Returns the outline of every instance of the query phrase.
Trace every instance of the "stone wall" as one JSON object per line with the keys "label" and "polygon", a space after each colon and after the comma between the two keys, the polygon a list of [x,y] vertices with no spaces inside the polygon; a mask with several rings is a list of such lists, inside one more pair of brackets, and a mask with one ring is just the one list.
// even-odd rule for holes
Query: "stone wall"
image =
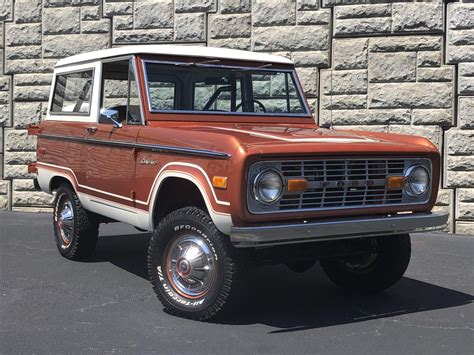
{"label": "stone wall", "polygon": [[366,0],[155,0],[132,1],[110,0],[0,0],[0,28],[3,40],[0,44],[3,74],[0,78],[0,209],[27,210],[40,210],[48,207],[50,196],[33,190],[32,177],[27,171],[27,162],[35,160],[35,139],[26,135],[27,123],[39,121],[44,114],[49,93],[53,65],[60,58],[82,52],[133,43],[189,43],[275,53],[290,57],[294,60],[311,106],[319,123],[339,127],[423,135],[433,141],[443,153],[442,187],[436,209],[449,211],[451,215],[449,231],[474,234],[474,5],[473,1],[425,2]]}

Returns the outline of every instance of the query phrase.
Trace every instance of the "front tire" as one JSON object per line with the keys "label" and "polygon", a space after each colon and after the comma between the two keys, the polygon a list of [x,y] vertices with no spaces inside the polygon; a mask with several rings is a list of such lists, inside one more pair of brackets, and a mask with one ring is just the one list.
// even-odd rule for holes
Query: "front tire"
{"label": "front tire", "polygon": [[237,300],[236,292],[239,288],[239,279],[241,274],[239,264],[242,260],[236,257],[236,251],[231,245],[227,236],[218,231],[207,213],[195,207],[187,207],[175,211],[166,216],[159,224],[152,235],[148,253],[148,272],[154,290],[167,312],[174,315],[195,320],[207,320],[228,308]]}
{"label": "front tire", "polygon": [[367,239],[360,241],[368,244],[363,246],[371,250],[363,255],[333,259],[321,259],[320,263],[323,270],[332,282],[347,290],[365,293],[376,293],[384,290],[392,286],[402,278],[409,264],[411,253],[411,243],[409,234],[403,234],[405,235],[385,236]]}
{"label": "front tire", "polygon": [[73,189],[68,185],[63,185],[57,190],[54,203],[53,220],[54,236],[57,247],[61,255],[66,258],[72,260],[78,260],[90,257],[94,251],[97,243],[99,223],[93,218],[92,214],[84,209]]}

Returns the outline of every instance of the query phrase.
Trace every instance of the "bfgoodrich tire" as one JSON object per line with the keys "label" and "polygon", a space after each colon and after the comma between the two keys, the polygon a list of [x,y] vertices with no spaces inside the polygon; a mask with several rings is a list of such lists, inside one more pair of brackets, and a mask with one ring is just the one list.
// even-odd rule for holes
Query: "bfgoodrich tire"
{"label": "bfgoodrich tire", "polygon": [[364,247],[368,247],[371,251],[363,255],[345,258],[331,259],[321,259],[320,263],[324,272],[335,284],[347,290],[365,293],[374,293],[382,291],[390,287],[396,283],[401,279],[407,268],[410,260],[411,252],[411,243],[409,234],[387,236],[367,239],[360,242],[367,243]]}
{"label": "bfgoodrich tire", "polygon": [[167,312],[174,315],[195,320],[208,320],[237,302],[236,292],[240,287],[241,263],[243,259],[237,258],[237,252],[231,245],[227,236],[218,231],[207,213],[195,207],[187,207],[172,212],[159,223],[151,237],[148,253],[148,270],[151,283],[156,294]]}
{"label": "bfgoodrich tire", "polygon": [[72,260],[78,260],[88,258],[94,252],[97,242],[99,225],[90,213],[83,208],[74,190],[68,185],[63,185],[57,191],[54,203],[53,219],[54,235],[57,247],[61,255],[66,258]]}

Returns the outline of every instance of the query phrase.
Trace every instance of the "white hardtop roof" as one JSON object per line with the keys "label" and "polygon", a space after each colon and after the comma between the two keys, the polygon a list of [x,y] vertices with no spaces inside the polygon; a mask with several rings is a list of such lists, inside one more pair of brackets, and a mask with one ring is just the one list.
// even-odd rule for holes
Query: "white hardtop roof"
{"label": "white hardtop roof", "polygon": [[133,45],[100,50],[76,55],[62,59],[57,62],[56,67],[76,64],[108,58],[139,54],[146,54],[196,57],[238,60],[247,61],[255,61],[268,63],[289,64],[294,64],[291,60],[284,57],[262,53],[240,50],[221,48],[198,46],[176,45]]}

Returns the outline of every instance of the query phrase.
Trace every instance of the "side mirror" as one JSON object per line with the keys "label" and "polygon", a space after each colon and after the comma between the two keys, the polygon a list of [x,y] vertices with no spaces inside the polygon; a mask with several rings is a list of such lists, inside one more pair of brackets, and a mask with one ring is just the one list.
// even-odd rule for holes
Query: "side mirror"
{"label": "side mirror", "polygon": [[117,110],[111,109],[101,109],[100,112],[100,121],[107,120],[112,122],[114,127],[117,128],[121,128],[123,124],[118,121],[119,116],[119,112]]}

